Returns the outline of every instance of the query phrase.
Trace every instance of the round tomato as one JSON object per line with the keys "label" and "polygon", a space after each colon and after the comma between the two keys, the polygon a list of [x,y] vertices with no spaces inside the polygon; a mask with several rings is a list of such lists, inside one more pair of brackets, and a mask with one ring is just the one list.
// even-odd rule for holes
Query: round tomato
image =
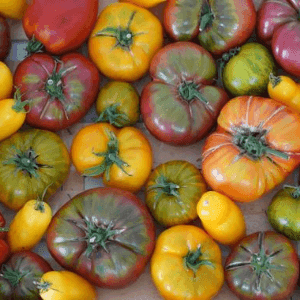
{"label": "round tomato", "polygon": [[58,0],[33,0],[27,8],[22,21],[24,30],[28,38],[34,38],[34,41],[38,41],[45,47],[46,51],[56,55],[60,55],[64,53],[72,51],[80,47],[88,37],[96,21],[98,12],[98,0],[66,0],[62,1]]}
{"label": "round tomato", "polygon": [[151,147],[147,139],[139,129],[132,127],[125,127],[121,129],[117,129],[108,123],[99,123],[85,126],[77,133],[72,142],[71,153],[73,163],[76,169],[85,176],[98,176],[103,175],[103,181],[105,185],[124,189],[132,192],[136,192],[141,189],[150,174],[152,166],[152,152]]}
{"label": "round tomato", "polygon": [[1,15],[11,19],[22,19],[23,16],[25,11],[26,10],[28,5],[26,0],[1,0],[0,3],[0,13]]}
{"label": "round tomato", "polygon": [[150,176],[146,185],[146,203],[155,219],[164,226],[169,226],[185,224],[197,218],[196,206],[199,199],[206,190],[206,185],[200,172],[194,165],[186,161],[174,160],[162,164],[155,168]]}
{"label": "round tomato", "polygon": [[67,54],[58,59],[47,54],[38,53],[25,58],[18,66],[14,74],[14,85],[19,88],[23,96],[22,101],[29,101],[29,110],[26,116],[26,122],[33,127],[56,131],[66,128],[79,121],[89,110],[96,99],[99,89],[100,76],[96,67],[84,55],[77,53],[73,53]]}
{"label": "round tomato", "polygon": [[296,287],[299,273],[299,265],[297,253],[294,247],[288,239],[282,235],[271,231],[265,232],[257,232],[247,236],[237,244],[227,258],[225,264],[225,279],[230,289],[242,300],[284,300],[289,299]]}
{"label": "round tomato", "polygon": [[47,238],[48,249],[53,257],[61,266],[82,276],[97,286],[111,288],[121,288],[135,281],[142,273],[154,249],[155,237],[155,227],[151,216],[143,202],[132,193],[120,189],[106,188],[96,188],[85,191],[76,196],[63,206],[54,216],[48,229]]}
{"label": "round tomato", "polygon": [[20,209],[27,200],[36,199],[42,195],[46,187],[48,187],[44,200],[47,200],[63,183],[66,179],[69,173],[70,163],[69,153],[65,145],[59,136],[49,131],[35,129],[31,129],[16,133],[9,138],[1,142],[0,147],[0,201],[10,208],[16,210]]}
{"label": "round tomato", "polygon": [[249,96],[240,96],[231,100],[223,107],[218,118],[218,129],[206,138],[202,153],[202,164],[203,176],[210,187],[214,190],[226,195],[233,200],[244,202],[254,201],[271,190],[285,179],[299,164],[300,142],[300,115],[284,105],[274,100],[266,98]]}
{"label": "round tomato", "polygon": [[133,125],[139,120],[140,111],[139,106],[139,97],[138,93],[132,84],[125,82],[111,81],[101,88],[96,103],[96,110],[99,116],[96,121],[99,122],[108,122],[113,125],[117,127],[122,127],[126,126]]}
{"label": "round tomato", "polygon": [[174,40],[191,40],[197,36],[201,45],[207,50],[215,54],[220,54],[228,50],[233,47],[243,44],[249,38],[253,31],[256,23],[256,12],[252,0],[222,0],[207,1],[199,0],[169,0],[164,12],[164,24],[167,32]]}
{"label": "round tomato", "polygon": [[222,89],[212,85],[216,75],[216,66],[212,57],[205,49],[200,46],[190,42],[177,42],[166,46],[155,55],[151,62],[150,71],[153,81],[147,84],[142,91],[141,100],[141,113],[145,124],[148,130],[158,139],[164,142],[177,145],[186,145],[197,142],[205,136],[215,123],[217,117],[223,105],[227,102],[228,98],[226,92]]}
{"label": "round tomato", "polygon": [[0,16],[0,60],[4,60],[8,55],[11,47],[11,43],[10,30],[9,26],[5,18]]}
{"label": "round tomato", "polygon": [[162,48],[163,40],[163,29],[161,24],[157,17],[148,10],[130,3],[114,3],[107,6],[100,14],[88,41],[88,49],[89,55],[93,61],[104,75],[115,80],[126,81],[134,81],[140,78],[148,71],[151,59],[158,49]]}
{"label": "round tomato", "polygon": [[0,299],[19,299],[34,300],[39,299],[39,292],[38,288],[35,283],[44,273],[52,270],[52,269],[48,262],[41,257],[37,254],[29,251],[24,251],[13,254],[10,258],[2,267],[0,273]]}
{"label": "round tomato", "polygon": [[0,61],[0,83],[1,81],[0,90],[0,100],[10,98],[12,93],[13,87],[13,75],[11,71],[7,65],[4,62]]}
{"label": "round tomato", "polygon": [[270,73],[274,73],[277,71],[274,60],[267,48],[258,43],[248,43],[235,50],[233,55],[226,64],[222,74],[223,83],[225,88],[234,96],[247,95],[262,95],[266,93],[269,80]]}
{"label": "round tomato", "polygon": [[269,206],[267,211],[268,219],[273,228],[278,232],[283,234],[292,240],[300,240],[300,220],[299,216],[300,206],[300,187],[284,186],[284,188],[278,191],[274,196]]}

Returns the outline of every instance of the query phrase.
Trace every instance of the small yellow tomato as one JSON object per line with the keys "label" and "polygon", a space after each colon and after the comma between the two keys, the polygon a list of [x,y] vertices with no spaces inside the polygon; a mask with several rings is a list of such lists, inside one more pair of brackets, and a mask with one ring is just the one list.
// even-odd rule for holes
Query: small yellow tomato
{"label": "small yellow tomato", "polygon": [[167,1],[165,0],[119,0],[119,2],[129,2],[137,5],[143,7],[148,8],[156,6],[160,3]]}
{"label": "small yellow tomato", "polygon": [[0,0],[0,14],[8,18],[15,19],[22,19],[23,16],[26,9],[28,5],[26,0]]}
{"label": "small yellow tomato", "polygon": [[43,300],[97,300],[97,295],[95,287],[82,277],[73,272],[67,271],[50,271],[43,274],[39,283],[38,282],[39,294]]}
{"label": "small yellow tomato", "polygon": [[13,219],[9,227],[8,235],[7,235],[10,248],[13,253],[18,251],[29,250],[39,243],[46,231],[49,225],[52,218],[52,211],[49,205],[43,201],[37,200],[28,200],[24,205],[17,213]]}
{"label": "small yellow tomato", "polygon": [[0,100],[10,98],[12,93],[13,87],[13,75],[11,71],[7,65],[3,62],[0,61]]}
{"label": "small yellow tomato", "polygon": [[244,237],[246,233],[246,226],[243,214],[239,207],[229,198],[226,196],[214,191],[208,191],[202,195],[197,205],[197,212],[200,219],[204,228],[211,237],[217,241],[225,245],[233,245]]}

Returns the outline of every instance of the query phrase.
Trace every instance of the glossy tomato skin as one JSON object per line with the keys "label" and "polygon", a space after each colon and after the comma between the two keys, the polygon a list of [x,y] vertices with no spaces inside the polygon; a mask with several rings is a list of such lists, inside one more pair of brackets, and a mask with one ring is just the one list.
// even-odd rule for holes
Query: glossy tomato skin
{"label": "glossy tomato skin", "polygon": [[283,69],[289,73],[296,76],[300,76],[300,50],[299,46],[300,32],[300,23],[299,19],[300,7],[300,0],[295,0],[291,1],[287,0],[278,1],[274,0],[265,0],[258,13],[258,23],[257,27],[258,33],[258,37],[264,42],[271,45],[274,57]]}
{"label": "glossy tomato skin", "polygon": [[79,121],[88,111],[96,99],[99,89],[100,76],[98,70],[91,61],[81,54],[77,53],[72,53],[64,55],[58,60],[48,54],[38,53],[25,58],[18,66],[14,74],[14,85],[20,88],[20,92],[24,95],[21,101],[30,100],[29,111],[26,116],[26,122],[33,127],[56,131],[66,128]]}
{"label": "glossy tomato skin", "polygon": [[[0,291],[1,299],[23,299],[34,300],[41,299],[39,296],[39,291],[33,281],[39,281],[40,277],[45,273],[52,270],[51,266],[47,261],[37,254],[30,251],[24,251],[13,254],[7,262],[2,266],[0,274],[5,276],[0,276]],[[12,279],[7,279],[7,275],[11,274],[15,275],[10,277]],[[15,279],[20,275],[19,279]]]}
{"label": "glossy tomato skin", "polygon": [[150,66],[150,74],[153,80],[144,87],[141,97],[141,114],[144,122],[148,130],[158,139],[166,143],[177,145],[186,145],[194,143],[202,139],[214,125],[219,112],[228,99],[228,96],[224,90],[218,87],[212,85],[216,75],[216,66],[212,57],[205,49],[200,46],[190,42],[177,42],[166,46],[159,51],[154,57]]}
{"label": "glossy tomato skin", "polygon": [[[3,263],[9,258],[10,254],[10,248],[8,244],[5,240],[1,239],[0,240],[0,268],[2,264]],[[1,283],[0,285],[0,297],[1,295]]]}
{"label": "glossy tomato skin", "polygon": [[28,200],[36,199],[42,196],[45,189],[47,189],[44,200],[47,200],[63,183],[66,179],[69,173],[70,163],[70,159],[68,151],[64,143],[60,137],[53,132],[37,129],[31,129],[16,133],[6,140],[1,142],[0,147],[0,201],[10,208],[18,211]]}
{"label": "glossy tomato skin", "polygon": [[[94,188],[77,195],[67,203],[54,215],[47,232],[47,245],[51,254],[58,263],[65,268],[78,274],[97,286],[116,289],[129,285],[141,275],[154,249],[155,237],[155,228],[152,218],[145,205],[134,194],[120,189],[110,188]],[[104,233],[105,238],[100,238],[99,234],[103,234]],[[91,229],[87,233],[87,228]]]}
{"label": "glossy tomato skin", "polygon": [[[197,36],[201,45],[207,50],[217,55],[227,51],[232,48],[242,44],[249,38],[253,31],[256,23],[256,11],[252,0],[246,0],[242,1],[236,0],[217,0],[213,1],[199,0],[171,0],[167,2],[164,12],[164,24],[167,32],[171,37],[177,41],[190,40]],[[211,17],[207,17],[210,12],[214,13]],[[205,19],[210,21],[206,23]]]}
{"label": "glossy tomato skin", "polygon": [[300,135],[300,116],[293,110],[272,99],[252,96],[241,96],[232,99],[223,107],[218,118],[218,126],[216,131],[209,135],[205,142],[202,153],[202,165],[203,175],[208,185],[214,190],[224,194],[233,200],[243,202],[254,201],[265,194],[284,181],[287,176],[299,165]]}
{"label": "glossy tomato skin", "polygon": [[67,0],[63,1],[55,0],[50,1],[46,0],[33,0],[26,10],[22,20],[24,30],[28,38],[32,38],[33,36],[45,46],[46,51],[56,55],[60,55],[64,53],[69,52],[78,48],[83,44],[88,37],[96,21],[98,10],[98,0],[79,0],[75,1],[71,0]]}
{"label": "glossy tomato skin", "polygon": [[11,43],[10,30],[9,26],[5,18],[1,16],[0,17],[0,60],[4,60],[8,55],[11,47]]}
{"label": "glossy tomato skin", "polygon": [[242,300],[282,300],[289,299],[296,287],[299,274],[299,264],[296,250],[290,241],[282,235],[272,231],[257,232],[247,236],[236,245],[227,258],[225,264],[225,279],[230,289]]}

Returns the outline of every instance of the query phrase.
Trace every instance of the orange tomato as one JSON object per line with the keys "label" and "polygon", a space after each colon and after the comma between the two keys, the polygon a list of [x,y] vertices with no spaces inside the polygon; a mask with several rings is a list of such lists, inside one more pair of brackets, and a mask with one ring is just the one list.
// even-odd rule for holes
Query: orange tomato
{"label": "orange tomato", "polygon": [[7,65],[3,62],[0,61],[0,100],[10,98],[13,88],[13,75],[11,71]]}
{"label": "orange tomato", "polygon": [[81,129],[76,135],[73,140],[71,148],[71,155],[73,163],[78,172],[86,176],[98,176],[103,175],[103,181],[106,186],[121,188],[133,192],[138,191],[145,183],[151,171],[152,163],[152,152],[151,147],[147,139],[139,129],[132,127],[126,127],[118,129],[107,123],[98,123],[89,125]]}
{"label": "orange tomato", "polygon": [[202,195],[197,205],[197,212],[200,219],[204,228],[211,237],[217,241],[223,244],[228,245],[232,245],[241,240],[245,236],[246,232],[246,226],[243,214],[239,207],[229,198],[217,192],[213,191],[208,191]]}
{"label": "orange tomato", "polygon": [[8,18],[15,19],[22,19],[22,18],[27,7],[28,6],[26,0],[0,0],[0,14]]}

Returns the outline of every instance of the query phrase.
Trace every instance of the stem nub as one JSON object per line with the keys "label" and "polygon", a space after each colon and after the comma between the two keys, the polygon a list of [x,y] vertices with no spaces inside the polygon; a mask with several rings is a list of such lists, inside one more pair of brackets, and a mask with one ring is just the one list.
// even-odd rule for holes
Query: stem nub
{"label": "stem nub", "polygon": [[196,273],[200,266],[203,265],[208,265],[212,267],[213,267],[213,265],[210,261],[206,260],[201,260],[202,253],[201,251],[201,247],[199,246],[196,251],[189,251],[187,255],[183,257],[186,267],[190,269],[195,273]]}
{"label": "stem nub", "polygon": [[19,88],[16,88],[16,90],[14,94],[14,98],[15,102],[13,106],[12,105],[12,109],[19,113],[20,112],[25,112],[26,114],[25,106],[31,101],[27,100],[23,101],[21,99],[22,96]]}
{"label": "stem nub", "polygon": [[292,190],[290,194],[294,199],[296,199],[300,198],[300,186],[284,185],[283,188],[288,188],[292,189]]}
{"label": "stem nub", "polygon": [[210,103],[208,101],[198,90],[198,85],[195,83],[191,81],[187,82],[185,81],[179,86],[178,91],[181,97],[188,102],[189,102],[196,98],[205,103],[206,105]]}
{"label": "stem nub", "polygon": [[275,88],[282,80],[280,76],[276,76],[271,72],[269,75],[269,81],[271,82],[272,86],[272,88]]}
{"label": "stem nub", "polygon": [[156,184],[148,188],[148,191],[156,189],[161,190],[163,194],[164,193],[170,196],[175,196],[177,199],[180,196],[178,191],[180,188],[180,186],[174,183],[169,181],[163,176],[159,176],[156,181]]}
{"label": "stem nub", "polygon": [[40,41],[36,40],[34,34],[33,36],[29,41],[27,44],[26,49],[26,50],[29,56],[30,55],[34,53],[41,52],[42,52],[42,51],[44,47],[44,46]]}

